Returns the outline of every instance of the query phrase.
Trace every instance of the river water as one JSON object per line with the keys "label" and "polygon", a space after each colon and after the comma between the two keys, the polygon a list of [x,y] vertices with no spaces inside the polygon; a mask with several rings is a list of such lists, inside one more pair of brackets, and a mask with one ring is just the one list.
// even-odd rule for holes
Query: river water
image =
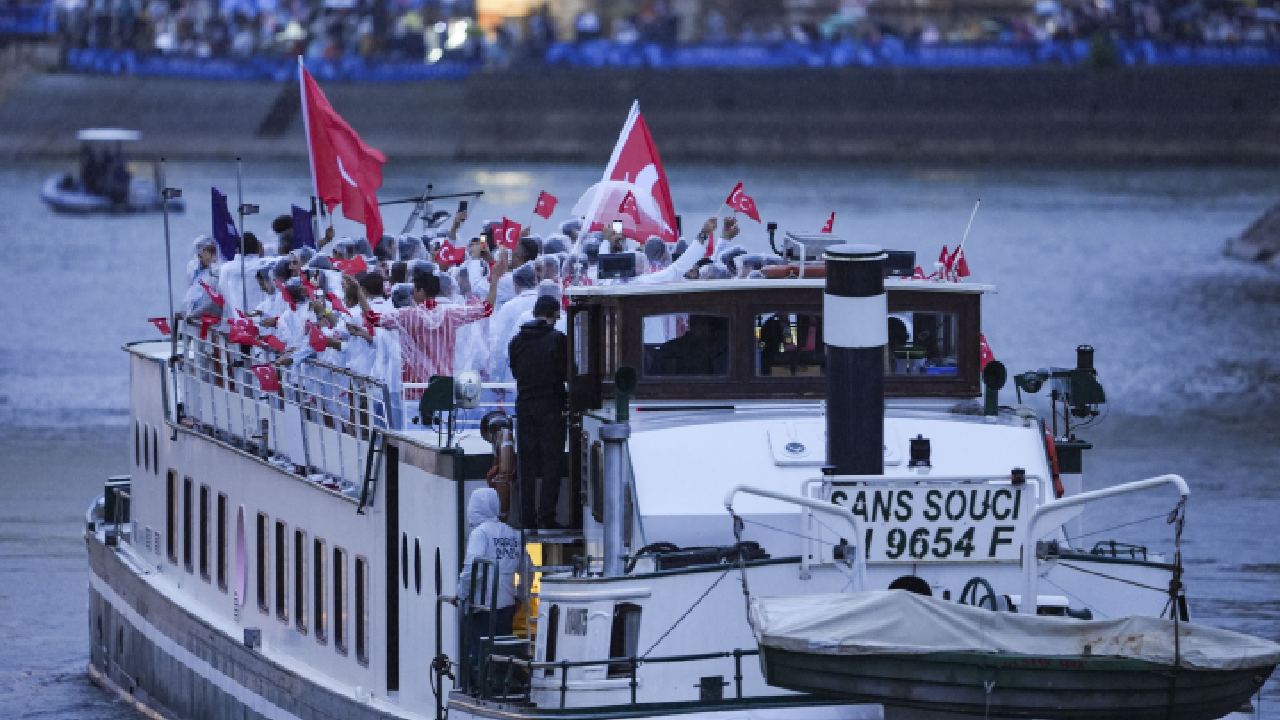
{"label": "river water", "polygon": [[[1101,424],[1080,433],[1097,447],[1086,456],[1086,489],[1172,472],[1184,475],[1192,489],[1184,542],[1192,620],[1280,640],[1280,476],[1276,469],[1280,423],[1273,409],[1280,398],[1280,274],[1223,258],[1221,246],[1280,197],[1280,172],[1233,169],[1083,170],[677,166],[667,168],[677,207],[687,226],[716,211],[735,184],[741,180],[765,217],[786,229],[816,231],[833,210],[838,236],[916,252],[926,268],[944,245],[956,245],[976,199],[983,200],[965,251],[976,281],[996,284],[999,293],[984,298],[984,335],[1011,372],[1073,364],[1076,344],[1091,343],[1108,400]],[[166,314],[163,229],[160,217],[78,218],[55,216],[38,201],[38,184],[58,165],[32,162],[0,169],[0,203],[5,217],[0,286],[0,450],[4,455],[0,510],[0,717],[111,720],[142,716],[87,681],[87,572],[81,534],[84,510],[107,475],[126,472],[127,365],[121,343],[157,336],[145,318]],[[525,223],[540,189],[560,197],[558,221],[601,170],[596,166],[401,166],[390,164],[382,198],[413,196],[429,180],[439,192],[486,191],[472,206],[472,222],[503,216]],[[236,166],[232,163],[169,164],[169,184],[183,189],[191,210],[172,220],[174,282],[179,284],[193,235],[209,232],[208,186],[216,185],[236,200]],[[264,209],[246,225],[262,235],[272,218],[311,194],[305,163],[249,163],[244,167],[243,199]],[[1111,532],[1107,528],[1168,510],[1173,498],[1153,495],[1084,518],[1089,539],[1120,539],[1170,551],[1173,534],[1162,521],[1146,521]],[[1280,719],[1280,684],[1273,677],[1262,694],[1261,715]],[[764,230],[745,220],[744,244],[767,247]],[[386,212],[386,227],[398,231],[409,210],[401,205]],[[360,227],[338,220],[339,234],[357,234]],[[537,220],[536,231],[551,232],[551,223]]]}

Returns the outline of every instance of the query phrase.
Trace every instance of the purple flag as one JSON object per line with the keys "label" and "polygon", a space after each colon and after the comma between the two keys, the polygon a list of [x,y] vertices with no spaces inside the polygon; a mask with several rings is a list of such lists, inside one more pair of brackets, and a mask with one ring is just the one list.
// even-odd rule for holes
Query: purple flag
{"label": "purple flag", "polygon": [[224,261],[231,261],[239,251],[240,243],[240,235],[232,219],[227,202],[227,196],[219,191],[217,187],[212,187],[212,233]]}
{"label": "purple flag", "polygon": [[296,205],[292,205],[293,233],[293,241],[294,247],[306,247],[317,250],[317,246],[312,227],[312,213]]}

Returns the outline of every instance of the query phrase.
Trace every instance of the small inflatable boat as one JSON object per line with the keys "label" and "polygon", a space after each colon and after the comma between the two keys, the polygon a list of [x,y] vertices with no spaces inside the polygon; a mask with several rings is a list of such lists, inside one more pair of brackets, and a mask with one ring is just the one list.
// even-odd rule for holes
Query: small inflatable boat
{"label": "small inflatable boat", "polygon": [[[127,161],[123,148],[124,143],[141,140],[141,132],[110,128],[83,129],[77,134],[81,144],[79,177],[67,172],[55,174],[44,181],[39,195],[55,212],[72,214],[125,213],[145,213],[162,211],[165,207],[160,197],[158,169],[154,165]],[[170,199],[167,204],[170,212],[183,212],[186,204],[180,199]]]}
{"label": "small inflatable boat", "polygon": [[819,596],[760,598],[752,601],[752,615],[766,681],[773,686],[852,701],[992,717],[1083,720],[1212,720],[1237,710],[1261,688],[1280,661],[1280,644],[1234,632],[1142,615],[1094,621],[993,611],[898,590]]}

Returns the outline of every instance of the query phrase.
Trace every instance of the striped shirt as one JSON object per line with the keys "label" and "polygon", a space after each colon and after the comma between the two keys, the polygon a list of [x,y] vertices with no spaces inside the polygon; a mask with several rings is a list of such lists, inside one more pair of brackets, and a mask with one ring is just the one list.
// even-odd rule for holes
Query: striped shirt
{"label": "striped shirt", "polygon": [[[380,327],[397,331],[401,339],[402,377],[405,383],[426,383],[435,375],[452,377],[455,341],[458,328],[489,316],[493,311],[487,302],[477,300],[463,305],[440,303],[425,303],[397,309],[383,314],[380,319]],[[423,393],[421,389],[405,390],[406,399],[419,399]]]}

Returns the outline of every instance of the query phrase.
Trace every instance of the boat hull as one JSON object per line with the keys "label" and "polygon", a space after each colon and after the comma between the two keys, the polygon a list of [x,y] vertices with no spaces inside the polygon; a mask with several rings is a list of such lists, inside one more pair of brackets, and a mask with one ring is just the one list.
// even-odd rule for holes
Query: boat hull
{"label": "boat hull", "polygon": [[1237,710],[1254,695],[1274,670],[1274,666],[1234,670],[1181,670],[1144,661],[1096,657],[1035,657],[1023,655],[948,653],[917,655],[838,655],[798,652],[762,646],[762,662],[769,685],[846,700],[993,717],[1034,718],[1057,720],[1211,720]]}

